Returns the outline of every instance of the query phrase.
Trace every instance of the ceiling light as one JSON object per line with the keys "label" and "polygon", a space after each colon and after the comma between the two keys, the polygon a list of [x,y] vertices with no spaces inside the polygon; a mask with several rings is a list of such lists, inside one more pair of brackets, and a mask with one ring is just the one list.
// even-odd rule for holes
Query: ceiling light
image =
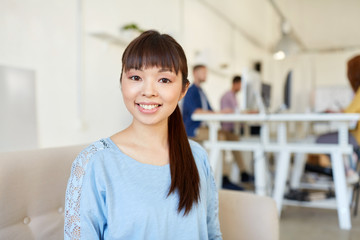
{"label": "ceiling light", "polygon": [[281,26],[282,36],[281,38],[276,45],[275,44],[273,58],[277,60],[281,60],[290,55],[291,55],[295,54],[299,52],[300,48],[298,44],[292,36],[290,32],[291,32],[291,27],[287,21],[283,21]]}
{"label": "ceiling light", "polygon": [[276,60],[283,60],[285,57],[285,53],[284,52],[280,50],[281,51],[278,51],[273,54],[273,58]]}

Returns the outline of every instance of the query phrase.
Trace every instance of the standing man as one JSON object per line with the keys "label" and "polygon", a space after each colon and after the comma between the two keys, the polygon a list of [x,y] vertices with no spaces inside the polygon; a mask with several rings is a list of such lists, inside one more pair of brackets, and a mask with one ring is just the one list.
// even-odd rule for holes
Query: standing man
{"label": "standing man", "polygon": [[[221,110],[234,113],[238,113],[240,112],[237,99],[236,97],[237,93],[241,90],[241,76],[234,76],[231,89],[224,94],[221,99]],[[241,181],[244,182],[253,181],[254,177],[246,172],[246,168],[243,162],[242,156],[240,151],[232,151],[233,157],[239,168],[241,173]],[[225,136],[227,140],[235,141],[239,141],[239,135],[235,133],[235,124],[231,122],[225,122],[221,123],[222,127],[222,131]],[[224,172],[231,172],[231,164],[224,164]]]}
{"label": "standing man", "polygon": [[209,113],[213,112],[209,102],[204,92],[201,87],[201,84],[206,81],[207,74],[207,70],[206,66],[202,65],[195,65],[193,68],[193,78],[194,76],[193,84],[189,88],[185,97],[183,101],[183,118],[186,130],[188,137],[196,141],[205,141],[208,137],[205,129],[200,129],[200,127],[204,127],[203,123],[199,121],[192,121],[191,117],[193,113]]}
{"label": "standing man", "polygon": [[[207,70],[206,66],[202,65],[197,65],[193,67],[193,78],[194,76],[193,84],[189,88],[184,98],[183,103],[182,109],[184,122],[187,134],[189,138],[201,143],[203,141],[208,139],[209,133],[208,129],[204,123],[200,121],[193,121],[191,118],[192,114],[197,113],[214,113],[206,96],[204,92],[201,87],[201,84],[206,81],[207,74]],[[235,190],[244,190],[243,188],[237,185],[230,182],[228,175],[224,174],[223,179],[223,188]],[[219,139],[225,140],[225,136],[221,130],[218,134]],[[227,110],[223,110],[222,113],[230,113],[231,111]]]}

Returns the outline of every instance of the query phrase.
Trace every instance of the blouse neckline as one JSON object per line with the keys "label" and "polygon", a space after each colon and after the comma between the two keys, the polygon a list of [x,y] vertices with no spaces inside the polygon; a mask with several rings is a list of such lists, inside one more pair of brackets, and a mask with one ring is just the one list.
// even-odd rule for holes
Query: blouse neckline
{"label": "blouse neckline", "polygon": [[111,145],[112,149],[113,149],[118,153],[123,156],[124,156],[124,158],[132,164],[137,165],[140,167],[145,168],[152,169],[156,170],[169,169],[170,164],[169,163],[164,165],[156,165],[144,163],[140,162],[135,159],[134,159],[123,152],[122,151],[111,139],[110,137],[106,138],[105,141]]}

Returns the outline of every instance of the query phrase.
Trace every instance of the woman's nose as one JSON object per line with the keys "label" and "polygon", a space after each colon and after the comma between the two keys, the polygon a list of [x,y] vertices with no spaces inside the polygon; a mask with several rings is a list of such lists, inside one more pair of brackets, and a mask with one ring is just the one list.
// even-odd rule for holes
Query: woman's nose
{"label": "woman's nose", "polygon": [[152,97],[157,95],[157,90],[155,85],[157,85],[152,81],[144,81],[142,92],[142,95],[148,97]]}

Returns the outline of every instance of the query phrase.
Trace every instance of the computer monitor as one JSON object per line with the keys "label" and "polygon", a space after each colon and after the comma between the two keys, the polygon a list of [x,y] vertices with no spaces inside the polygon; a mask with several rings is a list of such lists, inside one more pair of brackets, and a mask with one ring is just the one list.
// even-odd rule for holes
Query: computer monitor
{"label": "computer monitor", "polygon": [[286,109],[289,109],[291,106],[291,94],[292,76],[292,70],[290,70],[287,75],[284,87],[284,96],[283,103]]}
{"label": "computer monitor", "polygon": [[268,109],[270,107],[271,91],[271,86],[270,84],[262,83],[261,86],[261,95],[264,106]]}
{"label": "computer monitor", "polygon": [[291,95],[292,77],[292,70],[289,70],[286,76],[285,82],[283,88],[283,99],[281,104],[277,110],[275,111],[278,113],[282,112],[286,110],[290,109],[291,105]]}

